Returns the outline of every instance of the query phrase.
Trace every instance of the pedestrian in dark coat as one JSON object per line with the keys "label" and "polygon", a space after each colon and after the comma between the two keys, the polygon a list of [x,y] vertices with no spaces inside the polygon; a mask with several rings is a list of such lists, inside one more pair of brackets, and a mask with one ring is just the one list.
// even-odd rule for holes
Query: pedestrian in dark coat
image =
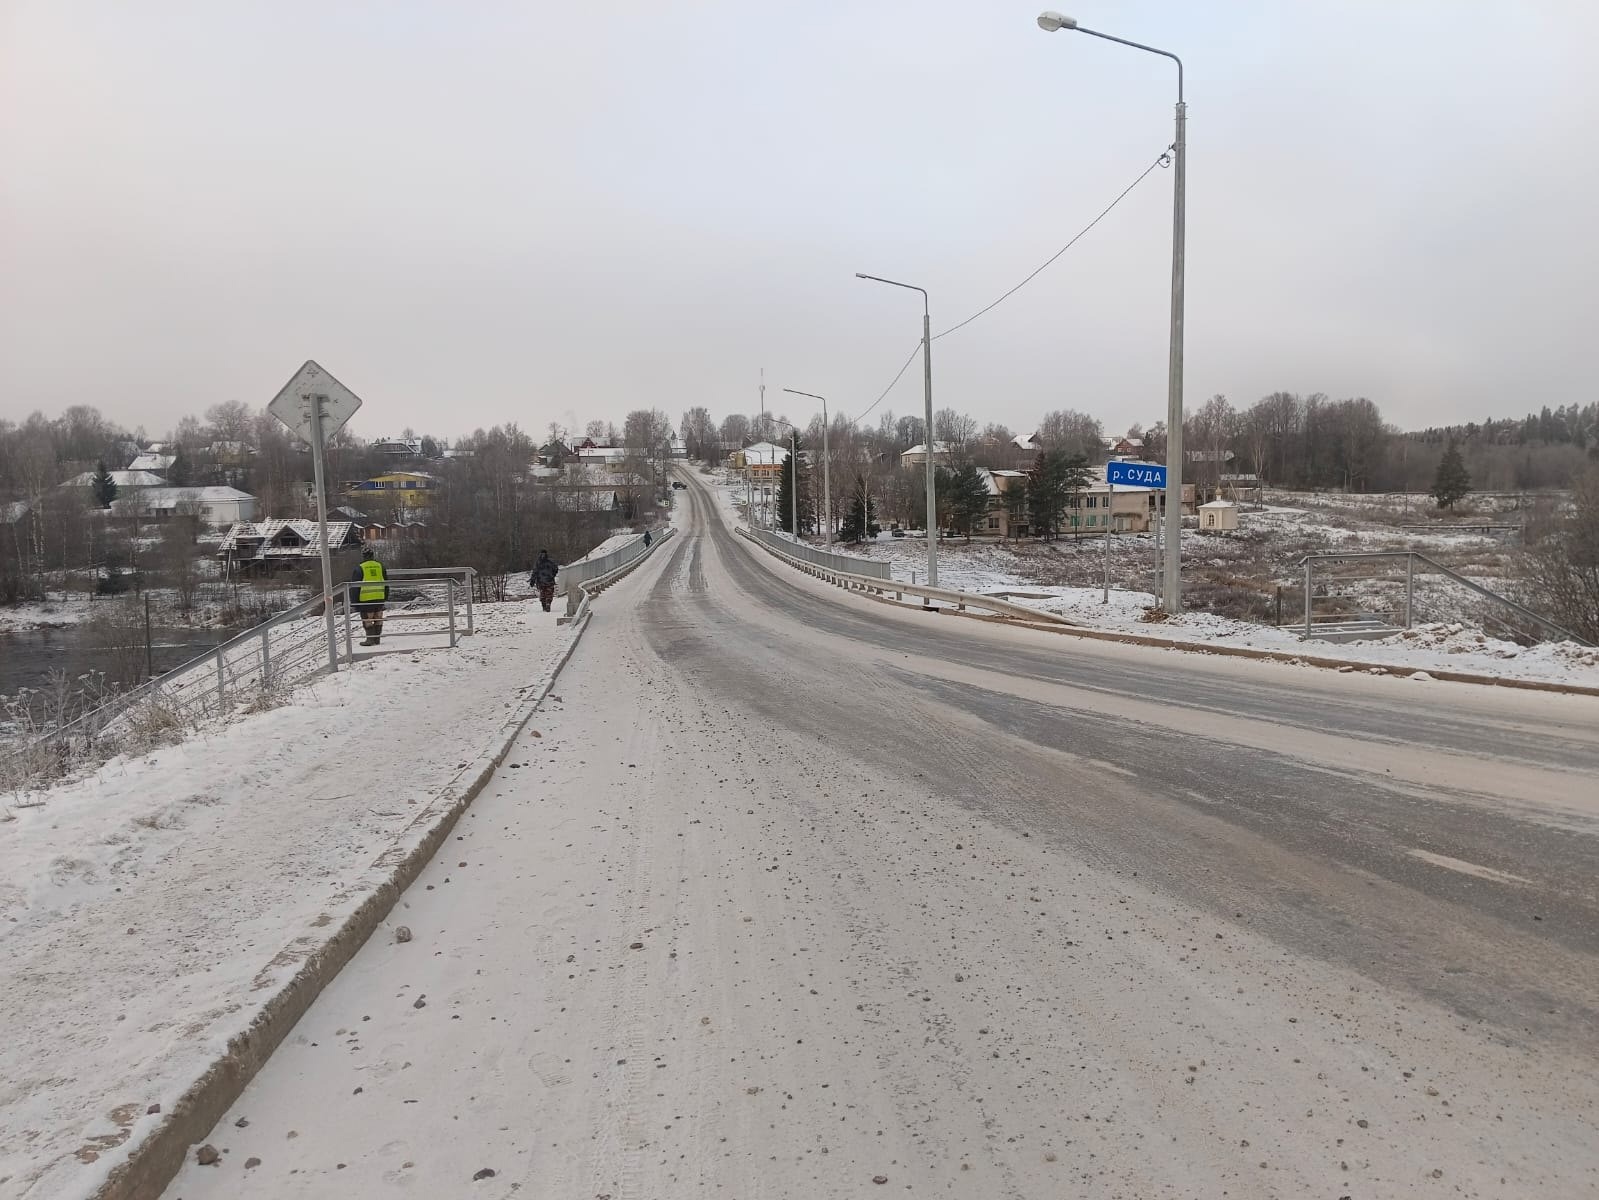
{"label": "pedestrian in dark coat", "polygon": [[547,612],[551,610],[557,577],[560,567],[550,556],[547,550],[541,550],[530,577],[529,582],[537,591],[543,610]]}

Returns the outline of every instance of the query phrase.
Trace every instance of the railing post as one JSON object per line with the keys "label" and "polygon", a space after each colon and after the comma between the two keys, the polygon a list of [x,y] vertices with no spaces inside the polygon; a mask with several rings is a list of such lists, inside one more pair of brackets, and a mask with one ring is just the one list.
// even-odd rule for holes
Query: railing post
{"label": "railing post", "polygon": [[225,674],[224,657],[220,647],[215,653],[217,677],[218,705],[219,714],[225,711]]}
{"label": "railing post", "polygon": [[474,601],[473,594],[474,572],[472,568],[467,568],[464,576],[466,607],[466,632],[469,636],[474,633]]}
{"label": "railing post", "polygon": [[261,640],[262,684],[263,690],[269,690],[271,686],[270,637],[271,624],[267,623],[262,625]]}
{"label": "railing post", "polygon": [[1308,556],[1305,562],[1304,593],[1304,639],[1309,640],[1311,633],[1312,605],[1312,563]]}
{"label": "railing post", "polygon": [[353,640],[351,615],[352,597],[348,584],[344,584],[344,590],[343,619],[346,648],[346,658],[353,663]]}
{"label": "railing post", "polygon": [[1405,607],[1405,629],[1411,629],[1413,625],[1414,579],[1415,553],[1407,553],[1407,562],[1406,590]]}
{"label": "railing post", "polygon": [[456,619],[456,609],[453,577],[446,577],[448,608],[449,634],[449,644],[452,649],[457,646]]}

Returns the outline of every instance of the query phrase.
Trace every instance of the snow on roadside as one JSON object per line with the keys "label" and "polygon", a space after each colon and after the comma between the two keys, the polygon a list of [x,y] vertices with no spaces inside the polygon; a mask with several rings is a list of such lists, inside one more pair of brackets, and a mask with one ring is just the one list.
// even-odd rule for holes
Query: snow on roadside
{"label": "snow on roadside", "polygon": [[[1112,587],[1108,604],[1102,603],[1103,588],[1041,585],[1028,576],[1032,565],[1003,542],[947,539],[939,544],[939,586],[999,598],[1065,616],[1087,626],[1185,642],[1219,644],[1349,660],[1427,679],[1430,671],[1456,671],[1515,679],[1599,687],[1599,650],[1568,642],[1522,647],[1459,623],[1425,624],[1390,639],[1354,643],[1305,642],[1291,626],[1280,628],[1195,611],[1159,624],[1143,620],[1144,612],[1156,603],[1152,593]],[[1334,526],[1305,510],[1269,506],[1265,513],[1249,513],[1247,518],[1276,534],[1288,533],[1327,543],[1327,549],[1387,549],[1413,541],[1443,544],[1456,548],[1498,548],[1495,539],[1473,535],[1430,534],[1420,539],[1408,539],[1409,530]],[[842,553],[888,562],[896,580],[925,579],[926,542],[920,535],[894,539],[886,532],[871,542],[834,548]],[[1113,556],[1121,562],[1149,557],[1153,543],[1143,537],[1113,542]],[[1191,528],[1182,537],[1186,561],[1197,561],[1216,544]],[[725,480],[713,489],[725,511],[736,516],[732,485]]]}
{"label": "snow on roadside", "polygon": [[[1112,587],[1109,605],[1102,603],[1103,588],[1036,585],[1026,574],[1029,564],[1002,544],[950,542],[940,545],[940,586],[993,596],[1068,617],[1087,626],[1189,642],[1222,644],[1347,659],[1402,672],[1449,670],[1528,680],[1599,686],[1599,651],[1568,642],[1522,647],[1458,623],[1421,625],[1404,635],[1383,640],[1342,644],[1303,640],[1293,628],[1263,625],[1193,611],[1173,620],[1155,623],[1143,621],[1144,611],[1156,604],[1152,593]],[[848,551],[891,562],[895,578],[908,579],[924,562],[925,544],[920,538],[880,539]]]}
{"label": "snow on roadside", "polygon": [[[1025,588],[1030,595],[1007,595],[1014,602],[1070,617],[1088,626],[1186,642],[1220,644],[1351,660],[1402,673],[1422,671],[1458,671],[1499,677],[1599,687],[1599,649],[1566,642],[1525,647],[1490,637],[1463,624],[1425,624],[1388,639],[1337,644],[1323,641],[1304,641],[1292,627],[1265,626],[1206,613],[1187,613],[1159,624],[1143,621],[1143,613],[1155,603],[1152,594],[1112,590],[1109,606],[1101,604],[1101,588]],[[1010,589],[988,589],[990,594]]]}
{"label": "snow on roadside", "polygon": [[139,759],[115,759],[88,777],[42,793],[0,800],[0,1000],[8,1035],[0,1041],[0,1180],[8,1197],[86,1195],[120,1157],[123,1143],[171,1106],[284,977],[270,964],[293,937],[316,925],[335,927],[363,898],[361,879],[438,791],[486,750],[521,695],[548,675],[573,634],[528,603],[478,606],[478,633],[457,650],[396,648],[300,690],[288,706],[241,718]]}

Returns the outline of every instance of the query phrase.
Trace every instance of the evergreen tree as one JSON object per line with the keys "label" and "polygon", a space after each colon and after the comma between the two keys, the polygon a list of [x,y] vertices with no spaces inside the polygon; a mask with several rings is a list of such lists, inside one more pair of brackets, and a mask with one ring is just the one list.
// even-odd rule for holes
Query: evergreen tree
{"label": "evergreen tree", "polygon": [[782,464],[777,497],[778,510],[777,514],[779,529],[799,537],[800,530],[791,529],[794,507],[792,499],[797,477],[799,492],[798,512],[801,529],[808,527],[808,481],[803,462],[797,462],[795,457],[802,457],[804,450],[803,440],[797,440],[798,455],[791,453]]}
{"label": "evergreen tree", "polygon": [[1451,437],[1438,467],[1432,487],[1429,493],[1436,501],[1439,508],[1448,509],[1471,492],[1471,480],[1462,458],[1455,438]]}
{"label": "evergreen tree", "polygon": [[865,476],[857,476],[855,484],[851,490],[848,506],[841,527],[840,536],[845,542],[855,543],[876,538],[880,530],[875,517],[875,505],[871,497]]}
{"label": "evergreen tree", "polygon": [[1029,473],[1026,487],[1030,516],[1030,523],[1035,533],[1047,539],[1057,533],[1065,513],[1067,498],[1056,468],[1060,455],[1046,450],[1038,455]]}
{"label": "evergreen tree", "polygon": [[1028,496],[1027,481],[1023,479],[1012,479],[1010,485],[1002,494],[1003,505],[1006,513],[1009,530],[1013,530],[1027,521],[1028,507]]}
{"label": "evergreen tree", "polygon": [[107,468],[105,463],[102,459],[97,465],[97,469],[91,481],[92,494],[100,508],[107,510],[118,495],[118,487]]}
{"label": "evergreen tree", "polygon": [[173,486],[186,486],[189,482],[189,469],[187,461],[181,450],[177,450],[174,454],[173,461],[167,469],[166,478],[169,484]]}
{"label": "evergreen tree", "polygon": [[1039,455],[1029,474],[1026,488],[1027,504],[1033,529],[1046,538],[1058,533],[1070,501],[1093,477],[1085,457],[1057,451],[1045,451]]}
{"label": "evergreen tree", "polygon": [[934,469],[935,483],[935,513],[939,531],[949,529],[953,523],[953,511],[954,474],[948,467],[939,465]]}
{"label": "evergreen tree", "polygon": [[985,521],[989,510],[990,498],[987,483],[981,471],[972,463],[965,463],[955,469],[950,478],[950,508],[953,526],[969,540],[974,526],[981,528]]}

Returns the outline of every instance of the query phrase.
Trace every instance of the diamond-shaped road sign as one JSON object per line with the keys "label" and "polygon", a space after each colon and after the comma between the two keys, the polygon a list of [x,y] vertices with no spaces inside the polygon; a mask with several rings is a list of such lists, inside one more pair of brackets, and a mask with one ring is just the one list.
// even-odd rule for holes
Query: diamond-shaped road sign
{"label": "diamond-shaped road sign", "polygon": [[281,423],[308,443],[312,441],[312,406],[309,398],[314,394],[322,396],[323,438],[328,439],[341,428],[359,408],[363,401],[312,360],[308,360],[268,405],[268,411]]}

